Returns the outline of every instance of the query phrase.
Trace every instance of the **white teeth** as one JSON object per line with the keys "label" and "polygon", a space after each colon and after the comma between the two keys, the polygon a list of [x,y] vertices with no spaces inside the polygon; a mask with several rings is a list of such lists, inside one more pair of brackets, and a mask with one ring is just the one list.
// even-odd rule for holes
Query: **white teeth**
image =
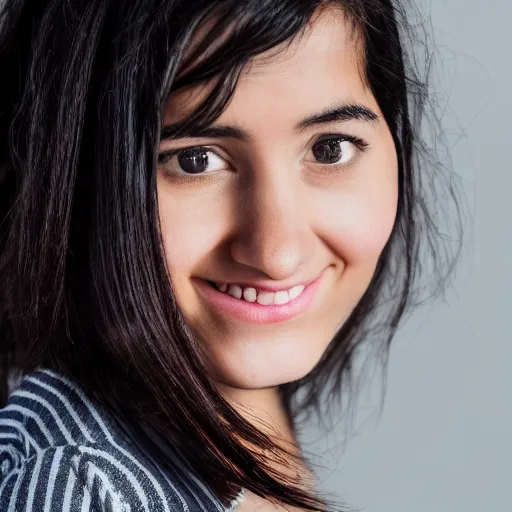
{"label": "white teeth", "polygon": [[229,286],[228,294],[238,299],[240,299],[242,296],[242,291],[243,291],[241,287],[235,284]]}
{"label": "white teeth", "polygon": [[246,301],[251,302],[255,302],[257,298],[257,293],[255,288],[245,288],[243,291],[243,296]]}
{"label": "white teeth", "polygon": [[262,305],[269,305],[273,303],[274,301],[274,297],[275,293],[271,292],[267,292],[263,291],[264,292],[259,292],[257,298],[257,302]]}
{"label": "white teeth", "polygon": [[274,302],[275,304],[280,305],[288,303],[291,300],[288,292],[286,291],[279,291],[275,293]]}
{"label": "white teeth", "polygon": [[290,289],[288,293],[289,293],[289,295],[292,300],[299,296],[303,291],[305,287],[304,285],[299,285]]}
{"label": "white teeth", "polygon": [[276,292],[263,291],[259,292],[253,287],[243,288],[241,286],[234,284],[229,285],[225,283],[219,283],[215,285],[219,291],[226,292],[230,295],[238,299],[242,298],[246,301],[252,303],[256,302],[262,305],[270,305],[272,304],[281,305],[285,304],[299,296],[305,290],[305,285],[299,285],[294,287],[289,290],[283,290]]}

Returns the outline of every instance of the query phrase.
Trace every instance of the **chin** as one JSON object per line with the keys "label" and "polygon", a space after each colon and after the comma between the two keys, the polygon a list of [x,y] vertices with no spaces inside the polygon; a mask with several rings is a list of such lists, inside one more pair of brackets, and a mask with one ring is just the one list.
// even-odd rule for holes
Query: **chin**
{"label": "chin", "polygon": [[283,384],[296,381],[305,377],[314,369],[320,357],[305,357],[308,355],[303,353],[299,353],[294,356],[290,354],[285,358],[278,357],[257,359],[253,358],[247,359],[242,358],[230,364],[224,364],[221,368],[217,367],[217,380],[225,385],[241,389],[258,389],[274,387]]}

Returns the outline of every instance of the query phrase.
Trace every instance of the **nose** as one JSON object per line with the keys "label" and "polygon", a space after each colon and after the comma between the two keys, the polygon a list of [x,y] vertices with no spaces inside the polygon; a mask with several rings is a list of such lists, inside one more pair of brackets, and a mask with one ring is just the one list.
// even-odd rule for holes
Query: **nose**
{"label": "nose", "polygon": [[231,243],[231,256],[236,262],[253,268],[274,280],[281,281],[292,277],[312,256],[314,247],[312,235],[309,231],[307,218],[308,212],[300,194],[301,188],[299,183],[291,184],[289,174],[273,175],[255,180],[239,194],[239,203],[237,215],[239,220],[237,232]]}

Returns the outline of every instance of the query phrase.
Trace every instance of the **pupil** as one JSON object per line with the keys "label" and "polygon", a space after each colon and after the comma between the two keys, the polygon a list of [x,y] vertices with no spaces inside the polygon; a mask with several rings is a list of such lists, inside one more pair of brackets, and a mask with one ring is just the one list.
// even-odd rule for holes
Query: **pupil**
{"label": "pupil", "polygon": [[205,171],[208,165],[208,159],[207,152],[201,149],[192,148],[185,150],[178,155],[178,160],[179,164],[183,171],[189,173],[193,174],[197,174]]}
{"label": "pupil", "polygon": [[337,139],[330,140],[325,140],[318,143],[313,147],[313,151],[315,158],[323,163],[334,163],[340,160],[341,156],[341,148]]}

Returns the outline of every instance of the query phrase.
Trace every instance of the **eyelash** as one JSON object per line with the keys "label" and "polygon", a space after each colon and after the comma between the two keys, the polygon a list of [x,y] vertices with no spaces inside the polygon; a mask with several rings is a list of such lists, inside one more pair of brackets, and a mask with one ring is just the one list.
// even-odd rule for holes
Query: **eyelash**
{"label": "eyelash", "polygon": [[[369,146],[369,145],[366,141],[359,137],[345,134],[327,134],[319,137],[312,146],[320,142],[328,140],[339,142],[349,142],[353,144],[363,153]],[[195,149],[204,149],[212,152],[220,158],[224,159],[215,149],[207,145],[198,145],[196,146],[191,146],[168,150],[158,154],[158,165],[160,166],[168,162],[172,157],[177,155],[186,150]],[[348,165],[330,164],[323,164],[319,162],[319,164],[334,168],[341,167],[345,167]],[[200,174],[196,176],[187,173],[183,173],[184,176],[191,177],[192,179],[197,178]]]}
{"label": "eyelash", "polygon": [[[359,137],[349,135],[341,134],[329,134],[325,135],[319,137],[315,142],[313,146],[318,143],[323,141],[330,140],[338,142],[349,142],[355,145],[359,150],[364,151],[370,146],[366,141]],[[335,164],[322,164],[325,165],[337,165]]]}

